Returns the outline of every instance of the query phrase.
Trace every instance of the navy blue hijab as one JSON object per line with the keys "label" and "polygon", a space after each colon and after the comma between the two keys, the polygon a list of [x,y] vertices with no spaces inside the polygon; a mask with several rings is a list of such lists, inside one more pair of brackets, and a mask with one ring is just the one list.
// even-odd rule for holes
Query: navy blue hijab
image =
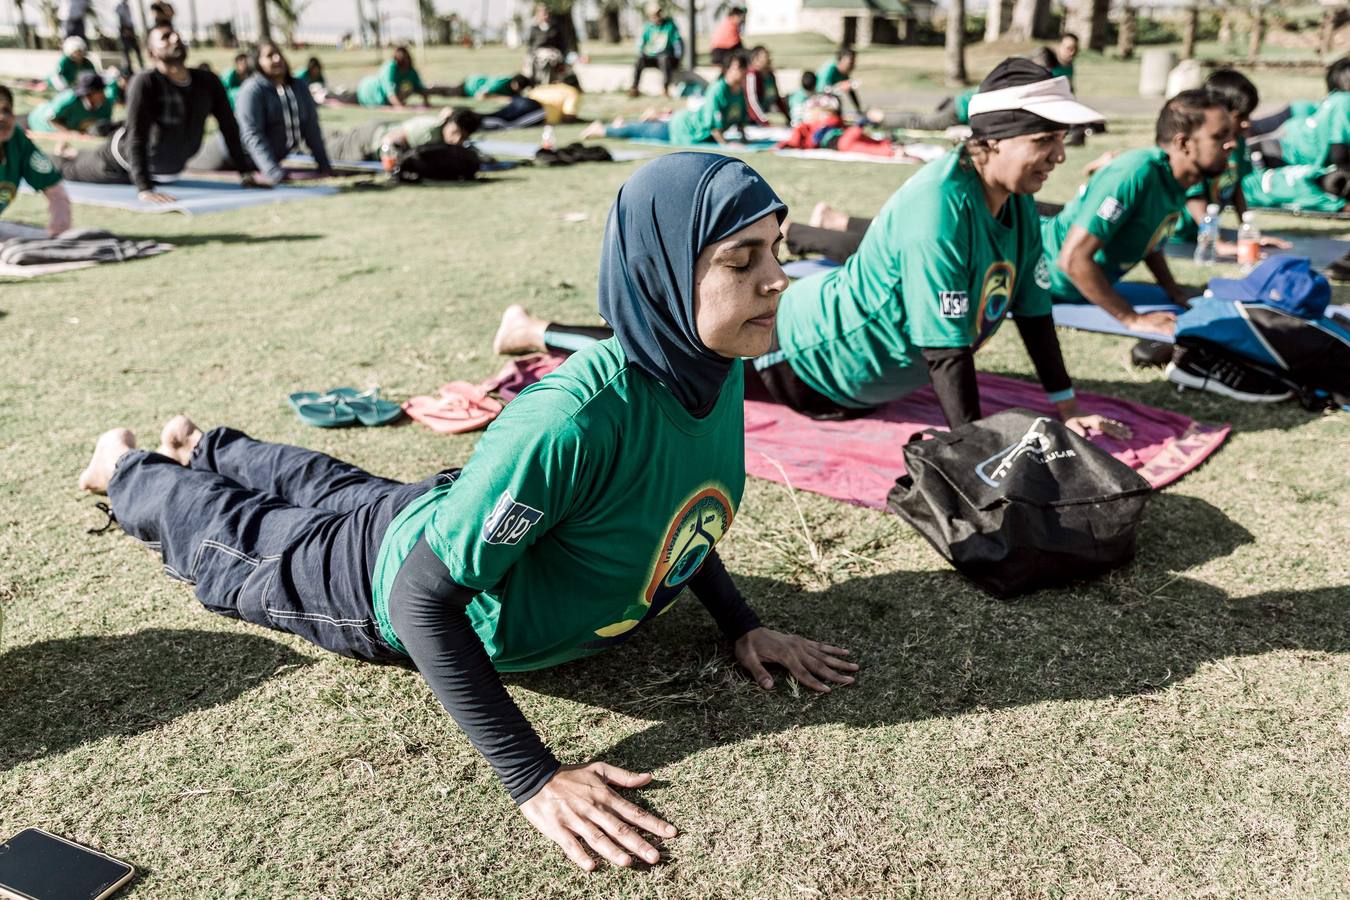
{"label": "navy blue hijab", "polygon": [[697,415],[706,413],[715,401],[733,364],[740,364],[707,348],[697,333],[694,309],[694,264],[704,248],[772,213],[782,220],[788,208],[756,172],[738,159],[709,153],[682,152],[665,155],[643,166],[622,186],[608,218],[599,270],[599,312],[614,331],[630,363],[668,388],[686,409]]}

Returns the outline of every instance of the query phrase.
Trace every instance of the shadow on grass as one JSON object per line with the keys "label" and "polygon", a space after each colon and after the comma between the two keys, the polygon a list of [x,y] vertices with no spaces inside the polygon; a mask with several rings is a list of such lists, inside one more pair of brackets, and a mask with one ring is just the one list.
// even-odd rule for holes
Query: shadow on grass
{"label": "shadow on grass", "polygon": [[842,724],[862,728],[1049,701],[1108,699],[1147,694],[1190,676],[1210,661],[1283,649],[1350,652],[1350,587],[1315,590],[1275,589],[1238,599],[1178,573],[1248,544],[1253,536],[1203,500],[1162,494],[1146,516],[1139,557],[1131,565],[1095,581],[1037,593],[1012,602],[993,601],[953,572],[884,574],[851,579],[814,593],[774,579],[741,576],[736,582],[768,625],[848,647],[862,667],[857,683],[821,697],[793,691],[782,677],[772,695],[759,691],[716,644],[715,632],[701,610],[684,610],[616,652],[554,670],[513,677],[513,682],[535,691],[621,712],[653,723],[598,755],[604,761],[644,771],[678,762],[705,749],[788,732],[801,725]]}
{"label": "shadow on grass", "polygon": [[167,236],[163,233],[151,235],[135,234],[119,234],[123,239],[135,241],[161,240],[179,247],[184,247],[214,244],[235,245],[319,240],[325,236],[320,234],[253,234],[237,232],[186,232]]}
{"label": "shadow on grass", "polygon": [[286,667],[310,665],[310,660],[261,635],[170,629],[149,629],[122,636],[83,636],[42,641],[16,648],[0,655],[5,688],[0,693],[0,772],[26,761],[60,753],[113,734],[135,734],[194,711],[229,702]]}

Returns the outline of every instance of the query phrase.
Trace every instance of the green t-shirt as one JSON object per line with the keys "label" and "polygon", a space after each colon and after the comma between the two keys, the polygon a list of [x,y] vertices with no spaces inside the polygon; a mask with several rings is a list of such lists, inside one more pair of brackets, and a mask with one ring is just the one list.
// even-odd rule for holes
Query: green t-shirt
{"label": "green t-shirt", "polygon": [[[1217,204],[1223,207],[1232,205],[1234,196],[1245,178],[1254,171],[1245,137],[1238,136],[1235,148],[1230,156],[1228,169],[1220,177],[1203,180],[1185,191],[1185,200],[1202,199],[1208,204]],[[1189,208],[1184,206],[1173,234],[1173,240],[1180,242],[1193,242],[1197,239],[1198,224],[1191,216]]]}
{"label": "green t-shirt", "polygon": [[86,57],[82,63],[76,63],[71,57],[62,55],[58,61],[55,72],[48,77],[48,85],[54,89],[61,90],[74,87],[79,75],[83,72],[98,72],[92,61]]}
{"label": "green t-shirt", "polygon": [[474,75],[466,78],[463,85],[465,93],[468,97],[479,98],[494,95],[510,95],[509,86],[512,80],[512,76],[500,76]]}
{"label": "green t-shirt", "polygon": [[1251,208],[1280,208],[1320,212],[1338,212],[1347,208],[1347,200],[1323,191],[1318,180],[1335,170],[1334,166],[1289,165],[1252,173],[1246,176],[1242,182],[1245,199]]}
{"label": "green t-shirt", "polygon": [[358,83],[357,94],[358,103],[363,106],[384,106],[389,104],[391,98],[403,99],[415,92],[424,91],[424,86],[416,69],[411,67],[405,71],[400,72],[395,61],[390,59],[382,65],[378,74],[364,78]]}
{"label": "green t-shirt", "polygon": [[955,113],[960,124],[969,124],[969,107],[972,99],[978,91],[978,88],[974,88],[960,94],[955,97],[954,102]]}
{"label": "green t-shirt", "polygon": [[668,17],[659,23],[653,23],[649,21],[645,24],[639,43],[639,50],[642,55],[652,57],[675,53],[681,42],[680,34],[674,21]]}
{"label": "green t-shirt", "polygon": [[423,534],[456,582],[478,592],[466,613],[499,671],[535,670],[580,658],[627,640],[636,628],[668,609],[730,526],[744,490],[744,385],[741,365],[735,364],[710,414],[695,419],[665,387],[629,365],[616,338],[575,353],[562,367],[519,395],[487,430],[458,479],[417,499],[391,523],[382,542],[373,578],[376,618],[384,638],[398,646],[388,615],[389,594],[404,559]]}
{"label": "green t-shirt", "polygon": [[61,176],[49,158],[32,143],[22,128],[16,126],[12,136],[0,149],[0,214],[10,204],[18,190],[20,181],[25,182],[36,191],[42,191],[60,182]]}
{"label": "green t-shirt", "polygon": [[1286,124],[1280,143],[1283,159],[1286,164],[1322,166],[1327,162],[1331,144],[1350,144],[1350,92],[1331,92],[1309,113],[1306,108],[1298,109]]}
{"label": "green t-shirt", "polygon": [[1063,76],[1069,80],[1071,90],[1074,85],[1074,66],[1071,61],[1068,65],[1059,65],[1055,66],[1050,69],[1052,76],[1057,77]]}
{"label": "green t-shirt", "polygon": [[959,149],[927,164],[894,194],[871,223],[857,251],[841,267],[792,283],[781,300],[776,326],[782,357],[801,379],[840,406],[856,408],[877,406],[905,395],[928,382],[928,370],[920,348],[977,348],[995,332],[1008,312],[1029,317],[1050,314],[1038,216],[1031,195],[1012,195],[997,219],[989,212],[980,180]]}
{"label": "green t-shirt", "polygon": [[745,126],[747,119],[745,99],[742,91],[733,92],[723,79],[719,78],[709,86],[702,104],[694,109],[680,110],[669,121],[669,139],[671,144],[684,145],[696,144],[711,140],[713,130],[723,131],[734,126]]}
{"label": "green t-shirt", "polygon": [[318,78],[311,79],[306,68],[301,67],[292,73],[294,78],[298,80],[304,80],[307,84],[314,85],[325,85],[325,79],[321,74]]}
{"label": "green t-shirt", "polygon": [[788,99],[789,113],[791,124],[795,125],[801,122],[805,104],[814,93],[800,88],[789,95]]}
{"label": "green t-shirt", "polygon": [[838,68],[837,61],[831,60],[819,69],[816,74],[818,91],[824,91],[836,84],[850,79],[851,76],[843,73]]}
{"label": "green t-shirt", "polygon": [[1055,262],[1071,227],[1078,225],[1102,241],[1103,246],[1093,257],[1113,284],[1157,248],[1173,231],[1183,211],[1185,192],[1173,174],[1168,156],[1160,147],[1133,149],[1116,158],[1094,176],[1079,193],[1061,212],[1042,223],[1043,242],[1051,281],[1051,293],[1055,302],[1087,302]]}
{"label": "green t-shirt", "polygon": [[29,113],[27,117],[27,130],[31,132],[54,132],[57,125],[71,130],[84,131],[87,125],[95,122],[111,120],[113,104],[105,98],[104,102],[96,109],[87,109],[81,99],[68,89],[58,94]]}

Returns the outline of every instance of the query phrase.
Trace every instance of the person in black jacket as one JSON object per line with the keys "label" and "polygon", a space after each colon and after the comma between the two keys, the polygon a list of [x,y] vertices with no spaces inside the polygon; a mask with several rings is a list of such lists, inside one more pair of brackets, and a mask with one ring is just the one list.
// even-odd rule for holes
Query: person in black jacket
{"label": "person in black jacket", "polygon": [[[241,143],[259,172],[258,181],[274,185],[287,177],[281,163],[287,155],[303,146],[308,148],[320,173],[331,174],[331,166],[319,120],[318,110],[305,82],[294,77],[280,47],[270,41],[263,41],[252,54],[251,65],[255,73],[240,88],[235,105],[235,114],[239,127]],[[189,164],[189,168],[209,171],[236,168],[222,135],[216,135]]]}
{"label": "person in black jacket", "polygon": [[241,143],[238,128],[223,85],[209,70],[186,67],[187,49],[179,34],[170,25],[151,29],[146,46],[154,67],[135,74],[128,87],[125,124],[100,148],[72,153],[59,145],[56,163],[67,180],[115,184],[135,184],[143,201],[170,203],[176,198],[155,188],[154,175],[178,175],[201,147],[207,116],[215,117],[231,159],[238,162],[244,185],[254,187],[253,167]]}

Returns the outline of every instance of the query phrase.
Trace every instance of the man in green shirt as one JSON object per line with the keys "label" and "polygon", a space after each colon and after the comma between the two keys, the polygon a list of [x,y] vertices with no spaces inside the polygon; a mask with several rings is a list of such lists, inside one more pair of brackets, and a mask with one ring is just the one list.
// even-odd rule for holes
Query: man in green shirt
{"label": "man in green shirt", "polygon": [[1071,89],[1075,89],[1074,78],[1074,62],[1079,50],[1079,40],[1077,35],[1071,32],[1067,32],[1062,35],[1060,40],[1053,51],[1055,55],[1057,64],[1050,68],[1051,74],[1057,77],[1066,77],[1069,81]]}
{"label": "man in green shirt", "polygon": [[71,212],[69,199],[61,182],[61,176],[52,162],[31,141],[18,125],[14,112],[14,98],[9,88],[0,85],[0,214],[6,209],[17,193],[21,182],[44,194],[48,204],[49,218],[47,232],[54,237],[71,227]]}
{"label": "man in green shirt", "polygon": [[384,106],[403,107],[414,92],[421,94],[424,105],[430,105],[429,92],[414,66],[410,52],[406,46],[401,45],[395,48],[392,58],[382,65],[378,74],[364,78],[359,82],[356,94],[357,102],[363,106]]}
{"label": "man in green shirt", "polygon": [[104,83],[97,73],[84,72],[80,75],[74,88],[62,92],[35,108],[26,118],[26,126],[29,132],[47,132],[83,134],[95,131],[101,124],[111,122],[113,105],[106,97]]}
{"label": "man in green shirt", "polygon": [[88,46],[84,38],[77,36],[69,36],[62,42],[62,55],[58,61],[56,68],[47,78],[48,86],[58,91],[72,88],[83,71],[97,73],[97,69],[87,55]]}
{"label": "man in green shirt", "polygon": [[1328,95],[1310,111],[1296,111],[1284,125],[1283,134],[1279,141],[1280,164],[1321,166],[1330,164],[1350,170],[1350,55],[1333,63],[1328,69],[1326,75]]}
{"label": "man in green shirt", "polygon": [[[1050,280],[1050,292],[1055,303],[1096,303],[1132,329],[1171,335],[1175,328],[1175,314],[1162,312],[1135,313],[1134,303],[1188,305],[1189,295],[1173,278],[1161,248],[1183,213],[1186,190],[1207,178],[1217,178],[1226,171],[1237,138],[1232,116],[1220,100],[1200,89],[1178,94],[1164,105],[1155,128],[1156,146],[1127,152],[1108,163],[1060,213],[1042,222],[1042,234]],[[1140,290],[1117,283],[1142,260],[1157,280],[1157,287]]]}
{"label": "man in green shirt", "polygon": [[236,98],[245,81],[251,76],[253,68],[251,59],[248,53],[240,53],[235,56],[231,70],[220,78],[225,88],[231,107],[235,105]]}
{"label": "man in green shirt", "polygon": [[674,73],[683,55],[682,37],[676,24],[658,1],[646,6],[647,20],[638,41],[638,54],[635,62],[633,80],[629,93],[630,97],[640,96],[639,84],[642,73],[647,67],[655,67],[661,70],[664,80],[664,95],[669,95]]}
{"label": "man in green shirt", "polygon": [[821,91],[847,95],[858,113],[863,114],[863,109],[856,92],[853,76],[856,60],[856,52],[850,47],[841,47],[833,59],[820,68],[816,74],[817,90]]}
{"label": "man in green shirt", "polygon": [[737,53],[729,57],[720,77],[709,86],[700,105],[694,108],[677,111],[668,121],[653,121],[625,123],[620,117],[607,126],[602,122],[594,122],[581,133],[581,140],[603,137],[667,142],[679,146],[690,146],[712,142],[723,144],[730,142],[725,134],[731,128],[744,129],[748,118],[744,88],[747,60],[745,54]]}

